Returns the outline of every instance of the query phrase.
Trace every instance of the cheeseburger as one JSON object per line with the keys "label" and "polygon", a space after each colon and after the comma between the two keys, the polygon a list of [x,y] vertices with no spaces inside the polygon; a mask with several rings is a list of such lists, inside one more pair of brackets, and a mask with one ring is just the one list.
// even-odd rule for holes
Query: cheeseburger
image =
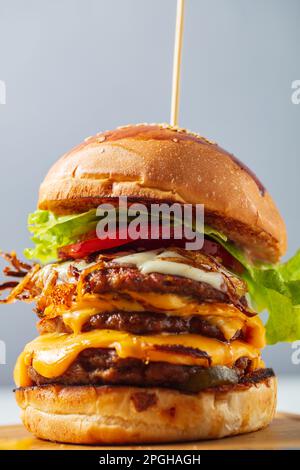
{"label": "cheeseburger", "polygon": [[[298,304],[300,254],[284,264],[278,264],[286,249],[286,232],[284,223],[270,195],[253,173],[235,157],[214,143],[194,133],[167,125],[143,124],[122,127],[89,138],[62,157],[50,170],[40,187],[38,210],[29,216],[29,228],[34,246],[24,251],[30,262],[20,262],[14,253],[3,255],[11,265],[4,269],[5,274],[14,278],[2,284],[2,290],[8,290],[5,303],[19,300],[35,303],[39,336],[28,344],[20,355],[15,368],[16,397],[25,427],[38,437],[54,441],[83,444],[160,442],[218,438],[258,430],[271,423],[276,407],[276,376],[262,361],[261,352],[267,342],[290,341],[300,338]],[[188,232],[180,238],[174,235],[179,224],[175,215],[170,213],[171,228],[167,238],[162,236],[163,216],[157,218],[155,236],[131,237],[127,225],[120,227],[120,219],[129,214],[131,205],[148,208],[159,203],[169,207],[176,203],[178,207],[204,205],[204,224],[197,228],[193,210]],[[106,227],[106,236],[102,238],[98,224],[102,219],[98,210],[103,204],[116,214],[116,224]],[[185,242],[189,231],[200,232],[203,240],[196,250]],[[263,324],[257,313],[268,309],[268,323]],[[129,206],[120,205],[126,199]]]}

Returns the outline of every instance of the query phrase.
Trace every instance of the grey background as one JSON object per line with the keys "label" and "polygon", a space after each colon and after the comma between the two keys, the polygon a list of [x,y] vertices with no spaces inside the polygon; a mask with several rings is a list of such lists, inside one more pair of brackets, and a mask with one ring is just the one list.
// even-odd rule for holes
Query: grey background
{"label": "grey background", "polygon": [[[7,105],[0,105],[1,207],[0,245],[3,250],[15,249],[20,254],[29,241],[26,225],[27,213],[35,209],[38,187],[50,165],[63,153],[87,136],[125,123],[167,121],[169,117],[174,28],[176,0],[0,0],[0,78],[7,84]],[[300,107],[291,103],[291,82],[299,78],[300,0],[187,0],[184,49],[180,124],[215,140],[238,156],[258,174],[274,197],[286,221],[289,234],[289,255],[300,245],[299,197],[299,129]],[[11,383],[12,368],[17,355],[27,341],[35,336],[35,318],[29,305],[16,304],[0,308],[0,338],[7,343],[7,365],[0,365],[0,383]],[[273,347],[265,352],[266,361],[280,373],[299,373],[300,367],[291,363],[291,346],[286,344]]]}

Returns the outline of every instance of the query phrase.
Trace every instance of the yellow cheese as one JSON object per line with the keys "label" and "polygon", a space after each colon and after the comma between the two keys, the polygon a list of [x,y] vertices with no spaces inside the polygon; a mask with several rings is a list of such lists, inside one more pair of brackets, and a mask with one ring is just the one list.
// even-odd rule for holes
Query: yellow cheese
{"label": "yellow cheese", "polygon": [[[158,312],[173,315],[189,316],[193,314],[207,315],[212,314],[224,317],[237,317],[243,319],[250,318],[232,304],[218,303],[200,303],[190,297],[173,294],[168,294],[148,293],[129,291],[120,291],[116,294],[86,294],[78,301],[73,303],[71,310],[78,310],[88,308],[93,308],[98,309],[98,312],[111,311],[145,311]],[[59,306],[55,305],[51,305],[45,309],[45,316],[53,317],[60,314],[68,308],[64,305]]]}
{"label": "yellow cheese", "polygon": [[32,366],[41,375],[48,378],[58,377],[63,374],[76,359],[80,352],[88,348],[113,348],[120,358],[134,357],[145,361],[166,362],[177,364],[209,366],[206,358],[186,354],[178,348],[174,351],[160,350],[154,347],[174,345],[207,352],[211,359],[211,365],[225,365],[232,366],[237,359],[245,356],[253,360],[252,365],[254,369],[259,365],[260,353],[258,349],[241,341],[234,341],[230,343],[226,343],[199,335],[183,334],[144,336],[137,336],[127,333],[110,330],[92,330],[92,331],[76,335],[72,335],[61,333],[51,333],[40,336],[27,345],[17,361],[14,374],[16,386],[27,386],[31,384],[27,371],[28,367]]}

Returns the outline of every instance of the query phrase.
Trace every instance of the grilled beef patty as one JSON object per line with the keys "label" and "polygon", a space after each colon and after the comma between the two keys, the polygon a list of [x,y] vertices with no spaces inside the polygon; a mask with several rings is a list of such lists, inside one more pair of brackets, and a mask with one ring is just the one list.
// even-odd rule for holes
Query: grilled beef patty
{"label": "grilled beef patty", "polygon": [[126,291],[145,292],[143,293],[153,292],[161,294],[176,294],[182,296],[190,296],[195,298],[200,302],[211,302],[232,303],[238,308],[243,311],[247,310],[247,304],[245,298],[241,293],[245,294],[245,290],[243,282],[239,281],[234,285],[232,280],[225,277],[224,290],[218,290],[208,284],[177,276],[156,273],[144,274],[140,272],[137,268],[128,266],[119,266],[117,267],[107,267],[101,270],[96,270],[87,276],[85,284],[85,291],[89,293],[96,293],[100,294],[114,292]]}
{"label": "grilled beef patty", "polygon": [[[132,358],[127,358],[123,359],[119,358],[114,350],[110,349],[94,349],[90,348],[83,351],[63,375],[53,378],[46,378],[37,373],[33,367],[29,367],[29,375],[35,385],[42,385],[51,383],[69,385],[121,385],[144,386],[148,387],[157,386],[179,389],[185,389],[201,372],[216,369],[216,367],[206,368],[199,366],[192,366],[180,365],[162,362],[154,362],[146,363],[140,359]],[[235,372],[238,382],[242,382],[249,372],[251,362],[248,358],[244,357],[237,360],[232,369]],[[222,380],[219,380],[218,385],[222,385]],[[222,367],[225,369],[232,370],[228,367]],[[226,380],[224,384],[229,383]]]}
{"label": "grilled beef patty", "polygon": [[[224,341],[226,340],[221,330],[204,318],[198,315],[186,317],[174,316],[163,314],[147,312],[129,312],[121,311],[119,312],[106,312],[93,315],[83,326],[82,331],[85,332],[95,329],[106,329],[124,331],[139,335],[167,333],[185,333],[198,334]],[[65,325],[61,316],[53,318],[44,318],[38,324],[38,329],[40,334],[57,332],[60,333],[72,333],[71,329]],[[242,339],[243,334],[240,329],[232,339]]]}

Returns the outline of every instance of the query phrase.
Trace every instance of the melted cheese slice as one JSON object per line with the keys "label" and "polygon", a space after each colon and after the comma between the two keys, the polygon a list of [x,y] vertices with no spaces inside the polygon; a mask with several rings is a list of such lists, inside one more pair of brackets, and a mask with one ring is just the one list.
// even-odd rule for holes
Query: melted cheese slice
{"label": "melted cheese slice", "polygon": [[[207,359],[196,354],[187,354],[180,350],[179,346],[204,351],[211,357],[211,366],[220,364],[231,366],[241,357],[247,357],[251,359],[253,369],[260,365],[260,353],[258,349],[241,341],[234,341],[230,344],[198,335],[184,334],[174,335],[138,336],[122,332],[110,330],[94,330],[89,332],[76,335],[72,335],[60,333],[52,333],[43,335],[30,342],[18,359],[14,374],[15,381],[17,386],[28,386],[32,384],[27,372],[28,367],[32,366],[40,375],[49,378],[57,377],[63,375],[80,353],[87,348],[113,348],[120,358],[134,357],[149,362],[167,362],[176,364],[209,366]],[[158,350],[154,346],[171,346],[177,346],[177,350]]]}
{"label": "melted cheese slice", "polygon": [[263,348],[265,345],[265,329],[261,319],[257,316],[249,317],[232,305],[219,303],[210,303],[200,304],[188,297],[183,297],[173,294],[139,293],[129,291],[125,291],[118,294],[92,295],[87,294],[79,301],[73,304],[70,310],[66,310],[65,306],[60,307],[54,306],[47,307],[45,311],[45,317],[49,318],[61,315],[65,324],[76,334],[80,333],[84,324],[88,321],[90,317],[100,312],[119,311],[135,312],[152,311],[154,316],[156,311],[164,313],[168,315],[184,316],[199,315],[203,316],[211,323],[219,328],[227,341],[231,340],[239,330],[243,330],[247,342],[258,348]]}

